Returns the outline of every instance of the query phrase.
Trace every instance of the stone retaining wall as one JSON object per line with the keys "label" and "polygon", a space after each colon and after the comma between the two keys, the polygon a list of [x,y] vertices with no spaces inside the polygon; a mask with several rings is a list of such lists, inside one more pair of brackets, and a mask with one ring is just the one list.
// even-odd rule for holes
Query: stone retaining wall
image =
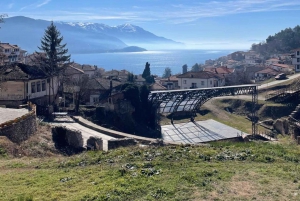
{"label": "stone retaining wall", "polygon": [[32,110],[28,113],[24,115],[13,120],[8,121],[1,124],[0,125],[0,136],[5,136],[13,142],[18,143],[22,142],[22,141],[26,140],[37,131],[36,113],[36,109],[35,105],[31,105]]}

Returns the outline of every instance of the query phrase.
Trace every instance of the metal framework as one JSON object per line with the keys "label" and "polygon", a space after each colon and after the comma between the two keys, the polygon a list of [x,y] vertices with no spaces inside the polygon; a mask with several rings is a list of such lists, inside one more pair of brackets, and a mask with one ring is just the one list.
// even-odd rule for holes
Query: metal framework
{"label": "metal framework", "polygon": [[221,87],[207,88],[188,89],[180,90],[152,91],[150,93],[148,99],[152,104],[157,113],[172,113],[186,111],[191,112],[192,118],[196,115],[196,111],[207,101],[212,98],[217,97],[225,96],[246,95],[252,95],[252,111],[250,115],[252,123],[252,134],[256,134],[257,130],[257,126],[256,124],[258,120],[257,115],[257,103],[258,99],[257,86],[259,85],[250,84],[252,85],[241,85]]}

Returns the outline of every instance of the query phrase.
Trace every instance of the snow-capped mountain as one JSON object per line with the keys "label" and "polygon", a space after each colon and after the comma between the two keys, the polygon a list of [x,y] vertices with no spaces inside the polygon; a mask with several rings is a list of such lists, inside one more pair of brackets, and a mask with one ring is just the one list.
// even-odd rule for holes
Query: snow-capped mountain
{"label": "snow-capped mountain", "polygon": [[116,37],[120,39],[126,43],[131,45],[150,44],[159,44],[182,45],[182,44],[166,38],[158,36],[138,26],[130,24],[124,24],[116,26],[111,26],[100,23],[88,23],[76,22],[78,23],[70,22],[61,22],[59,23],[66,24],[67,24],[74,27],[83,29],[98,33],[100,33]]}
{"label": "snow-capped mountain", "polygon": [[[54,22],[64,39],[63,43],[66,43],[70,53],[89,53],[102,52],[125,51],[143,51],[144,49],[137,47],[130,47],[133,46],[140,46],[146,49],[148,44],[156,44],[162,46],[162,44],[177,44],[176,42],[162,37],[159,37],[135,25],[127,24],[116,26],[110,26],[98,23],[84,23],[62,22]],[[38,20],[21,16],[16,16],[18,17],[5,18],[5,23],[1,23],[0,38],[1,42],[8,42],[12,44],[16,44],[30,53],[38,50],[37,46],[40,46],[40,41],[44,34],[45,29],[50,25],[50,22],[45,20]]]}

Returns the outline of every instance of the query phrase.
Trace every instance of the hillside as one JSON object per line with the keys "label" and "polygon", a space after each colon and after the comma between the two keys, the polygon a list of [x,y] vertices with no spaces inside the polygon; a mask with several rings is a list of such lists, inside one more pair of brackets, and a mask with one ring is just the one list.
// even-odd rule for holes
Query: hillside
{"label": "hillside", "polygon": [[88,152],[72,157],[27,158],[13,159],[0,157],[0,200],[125,200],[231,200],[300,200],[300,177],[297,169],[300,159],[299,155],[300,147],[293,144],[244,143],[224,143],[214,143],[208,146],[177,146],[140,148],[136,147],[122,148],[107,152]]}
{"label": "hillside", "polygon": [[274,53],[288,53],[292,50],[300,47],[300,27],[298,24],[296,27],[292,28],[287,28],[273,35],[271,35],[267,38],[265,42],[262,42],[257,44],[253,44],[251,48],[253,50],[264,55],[268,55]]}

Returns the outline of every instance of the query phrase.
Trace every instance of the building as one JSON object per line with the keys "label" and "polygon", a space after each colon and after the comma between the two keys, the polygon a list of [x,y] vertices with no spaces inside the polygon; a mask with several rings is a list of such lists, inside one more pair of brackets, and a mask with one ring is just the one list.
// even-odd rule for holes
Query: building
{"label": "building", "polygon": [[26,103],[29,100],[34,103],[38,105],[43,105],[45,106],[49,104],[49,97],[52,102],[57,92],[59,87],[59,83],[57,78],[50,79],[45,73],[35,66],[31,66],[19,63],[16,63],[0,67],[0,105],[5,105],[8,107],[17,107],[22,104]]}
{"label": "building", "polygon": [[282,72],[286,72],[285,73],[290,71],[290,66],[286,64],[272,64],[271,67],[275,70]]}
{"label": "building", "polygon": [[163,91],[168,89],[159,83],[156,82],[154,83],[149,86],[149,90],[152,91]]}
{"label": "building", "polygon": [[235,69],[231,68],[229,68],[226,66],[223,66],[219,67],[210,67],[204,68],[204,71],[211,72],[216,74],[225,76],[226,77],[231,74],[234,73]]}
{"label": "building", "polygon": [[266,60],[266,63],[264,63],[268,66],[269,66],[273,64],[277,64],[281,61],[277,58],[273,58]]}
{"label": "building", "polygon": [[279,72],[278,71],[273,69],[274,68],[267,68],[262,70],[261,70],[255,73],[255,79],[258,80],[262,80],[267,79],[271,77],[273,77],[281,73]]}
{"label": "building", "polygon": [[294,54],[292,54],[292,65],[294,65],[295,72],[300,72],[300,48],[293,50],[294,52]]}
{"label": "building", "polygon": [[179,89],[178,83],[178,79],[177,77],[173,75],[173,76],[168,77],[170,78],[164,78],[159,81],[161,85],[165,87],[168,90],[172,90]]}
{"label": "building", "polygon": [[221,75],[218,75],[218,74],[206,71],[200,71],[198,72],[189,72],[177,76],[178,80],[178,84],[181,90],[182,89],[202,88],[218,87],[226,85],[225,84],[225,77]]}
{"label": "building", "polygon": [[24,60],[26,51],[21,49],[16,45],[12,45],[8,43],[0,43],[0,54],[2,54],[2,56],[0,62],[0,63],[5,64],[13,63],[15,62],[24,63]]}
{"label": "building", "polygon": [[86,92],[83,102],[84,100],[85,104],[94,105],[98,103],[102,100],[105,100],[110,96],[120,91],[121,89],[122,83],[118,81],[114,80],[107,79],[103,78],[92,78],[94,79],[90,79],[86,87],[87,93]]}

